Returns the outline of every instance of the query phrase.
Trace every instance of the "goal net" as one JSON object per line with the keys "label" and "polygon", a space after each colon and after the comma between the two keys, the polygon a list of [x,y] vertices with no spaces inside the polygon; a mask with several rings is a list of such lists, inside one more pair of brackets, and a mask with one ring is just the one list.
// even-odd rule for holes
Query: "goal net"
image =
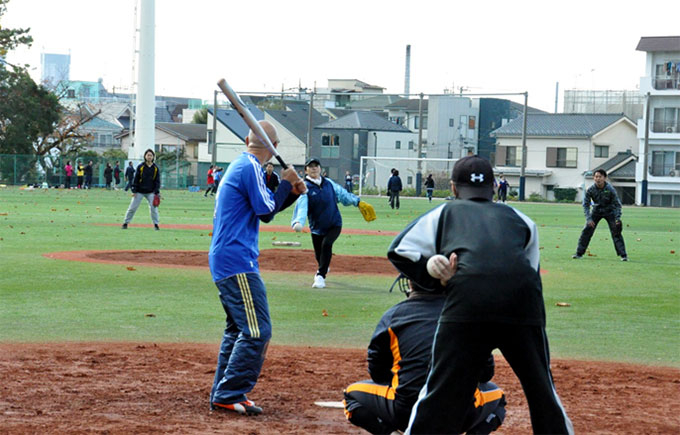
{"label": "goal net", "polygon": [[411,189],[417,190],[419,181],[421,194],[425,194],[425,188],[424,183],[428,175],[432,174],[435,184],[434,190],[448,190],[452,170],[457,159],[429,158],[387,157],[380,157],[362,156],[360,160],[359,189],[359,195],[366,194],[381,195],[386,194],[387,184],[393,169],[398,170],[404,190]]}

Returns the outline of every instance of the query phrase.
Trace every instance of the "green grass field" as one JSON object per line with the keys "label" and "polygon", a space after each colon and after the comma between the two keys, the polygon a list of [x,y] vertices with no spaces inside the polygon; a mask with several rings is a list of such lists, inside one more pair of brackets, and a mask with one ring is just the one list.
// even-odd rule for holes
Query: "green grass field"
{"label": "green grass field", "polygon": [[[163,224],[211,224],[213,200],[198,193],[165,190],[160,210],[162,231],[133,227],[123,232],[119,226],[99,226],[94,224],[121,223],[131,197],[122,191],[26,190],[0,188],[0,341],[132,341],[219,342],[224,325],[224,314],[208,271],[137,266],[133,272],[120,265],[69,262],[44,258],[43,252],[92,249],[171,249],[208,250],[210,239],[208,230],[168,230]],[[680,367],[680,210],[627,207],[623,211],[624,236],[631,261],[623,264],[616,256],[605,222],[599,226],[591,242],[590,255],[578,261],[571,259],[584,220],[580,205],[515,203],[516,207],[532,218],[539,227],[543,281],[551,350],[553,357],[623,361]],[[262,273],[267,286],[274,327],[273,343],[320,346],[365,347],[383,310],[404,298],[399,292],[387,293],[393,278],[339,275],[330,273],[326,290],[310,289],[314,271],[282,273]],[[441,202],[402,198],[402,209],[395,213],[383,198],[365,198],[375,206],[379,220],[366,224],[354,207],[342,207],[345,228],[398,231],[416,217]],[[393,237],[342,234],[335,246],[334,253],[384,256]],[[302,242],[302,249],[312,249],[309,234],[262,232],[260,249],[270,248],[272,238]],[[148,208],[142,204],[132,224],[149,224]],[[289,225],[291,208],[275,218],[273,224]],[[572,304],[566,308],[554,306],[557,301]]]}

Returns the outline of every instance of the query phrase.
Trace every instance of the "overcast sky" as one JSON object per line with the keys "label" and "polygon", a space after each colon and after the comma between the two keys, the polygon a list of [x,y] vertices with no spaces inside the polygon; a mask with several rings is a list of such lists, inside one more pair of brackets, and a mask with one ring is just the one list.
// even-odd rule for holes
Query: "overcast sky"
{"label": "overcast sky", "polygon": [[[618,0],[523,1],[381,0],[306,1],[156,0],[156,94],[211,99],[217,82],[223,76],[236,91],[280,91],[282,87],[326,87],[328,78],[352,78],[385,88],[386,93],[404,92],[405,46],[411,44],[411,93],[440,93],[463,86],[470,92],[529,92],[529,105],[548,111],[554,111],[556,82],[560,84],[559,112],[562,108],[563,89],[635,90],[644,71],[644,53],[634,50],[641,36],[680,36],[680,0],[659,0],[629,3]],[[71,54],[70,79],[92,81],[102,78],[108,90],[132,85],[132,71],[135,0],[10,0],[6,15],[1,18],[3,27],[30,28],[34,47],[10,54],[7,60],[32,64],[34,78],[40,79],[40,52]]]}

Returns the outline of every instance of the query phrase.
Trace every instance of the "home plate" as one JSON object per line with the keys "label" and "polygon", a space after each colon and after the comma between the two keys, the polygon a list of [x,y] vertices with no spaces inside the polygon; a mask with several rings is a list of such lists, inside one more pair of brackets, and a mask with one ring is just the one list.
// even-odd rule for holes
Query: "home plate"
{"label": "home plate", "polygon": [[301,246],[301,244],[300,242],[282,241],[275,241],[271,243],[274,246],[293,246],[298,247],[296,246]]}
{"label": "home plate", "polygon": [[328,408],[336,408],[343,409],[344,407],[343,402],[341,401],[315,401],[314,404],[321,407]]}

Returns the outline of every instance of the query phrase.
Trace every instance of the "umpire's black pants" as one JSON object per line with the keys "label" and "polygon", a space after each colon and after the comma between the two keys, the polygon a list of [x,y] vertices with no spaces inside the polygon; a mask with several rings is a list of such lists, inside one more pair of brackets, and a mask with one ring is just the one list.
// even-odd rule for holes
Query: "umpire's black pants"
{"label": "umpire's black pants", "polygon": [[490,352],[496,348],[500,350],[520,381],[527,399],[534,433],[547,434],[573,434],[573,427],[556,393],[551,374],[548,344],[543,327],[511,324],[440,322],[435,337],[432,358],[432,366],[426,383],[412,411],[407,434],[462,433],[470,424],[470,416],[466,411],[477,386],[476,382],[485,366]]}
{"label": "umpire's black pants", "polygon": [[623,257],[627,256],[625,246],[624,240],[622,236],[622,225],[616,225],[617,219],[612,215],[592,215],[592,220],[595,225],[591,227],[587,222],[583,229],[580,237],[578,243],[576,254],[580,256],[584,255],[594,232],[600,220],[604,218],[608,224],[614,245],[617,255]]}
{"label": "umpire's black pants", "polygon": [[316,258],[318,265],[317,274],[322,276],[325,279],[332,257],[332,246],[339,236],[341,232],[342,227],[338,226],[339,227],[334,227],[328,230],[326,234],[320,235],[312,233],[311,235]]}

